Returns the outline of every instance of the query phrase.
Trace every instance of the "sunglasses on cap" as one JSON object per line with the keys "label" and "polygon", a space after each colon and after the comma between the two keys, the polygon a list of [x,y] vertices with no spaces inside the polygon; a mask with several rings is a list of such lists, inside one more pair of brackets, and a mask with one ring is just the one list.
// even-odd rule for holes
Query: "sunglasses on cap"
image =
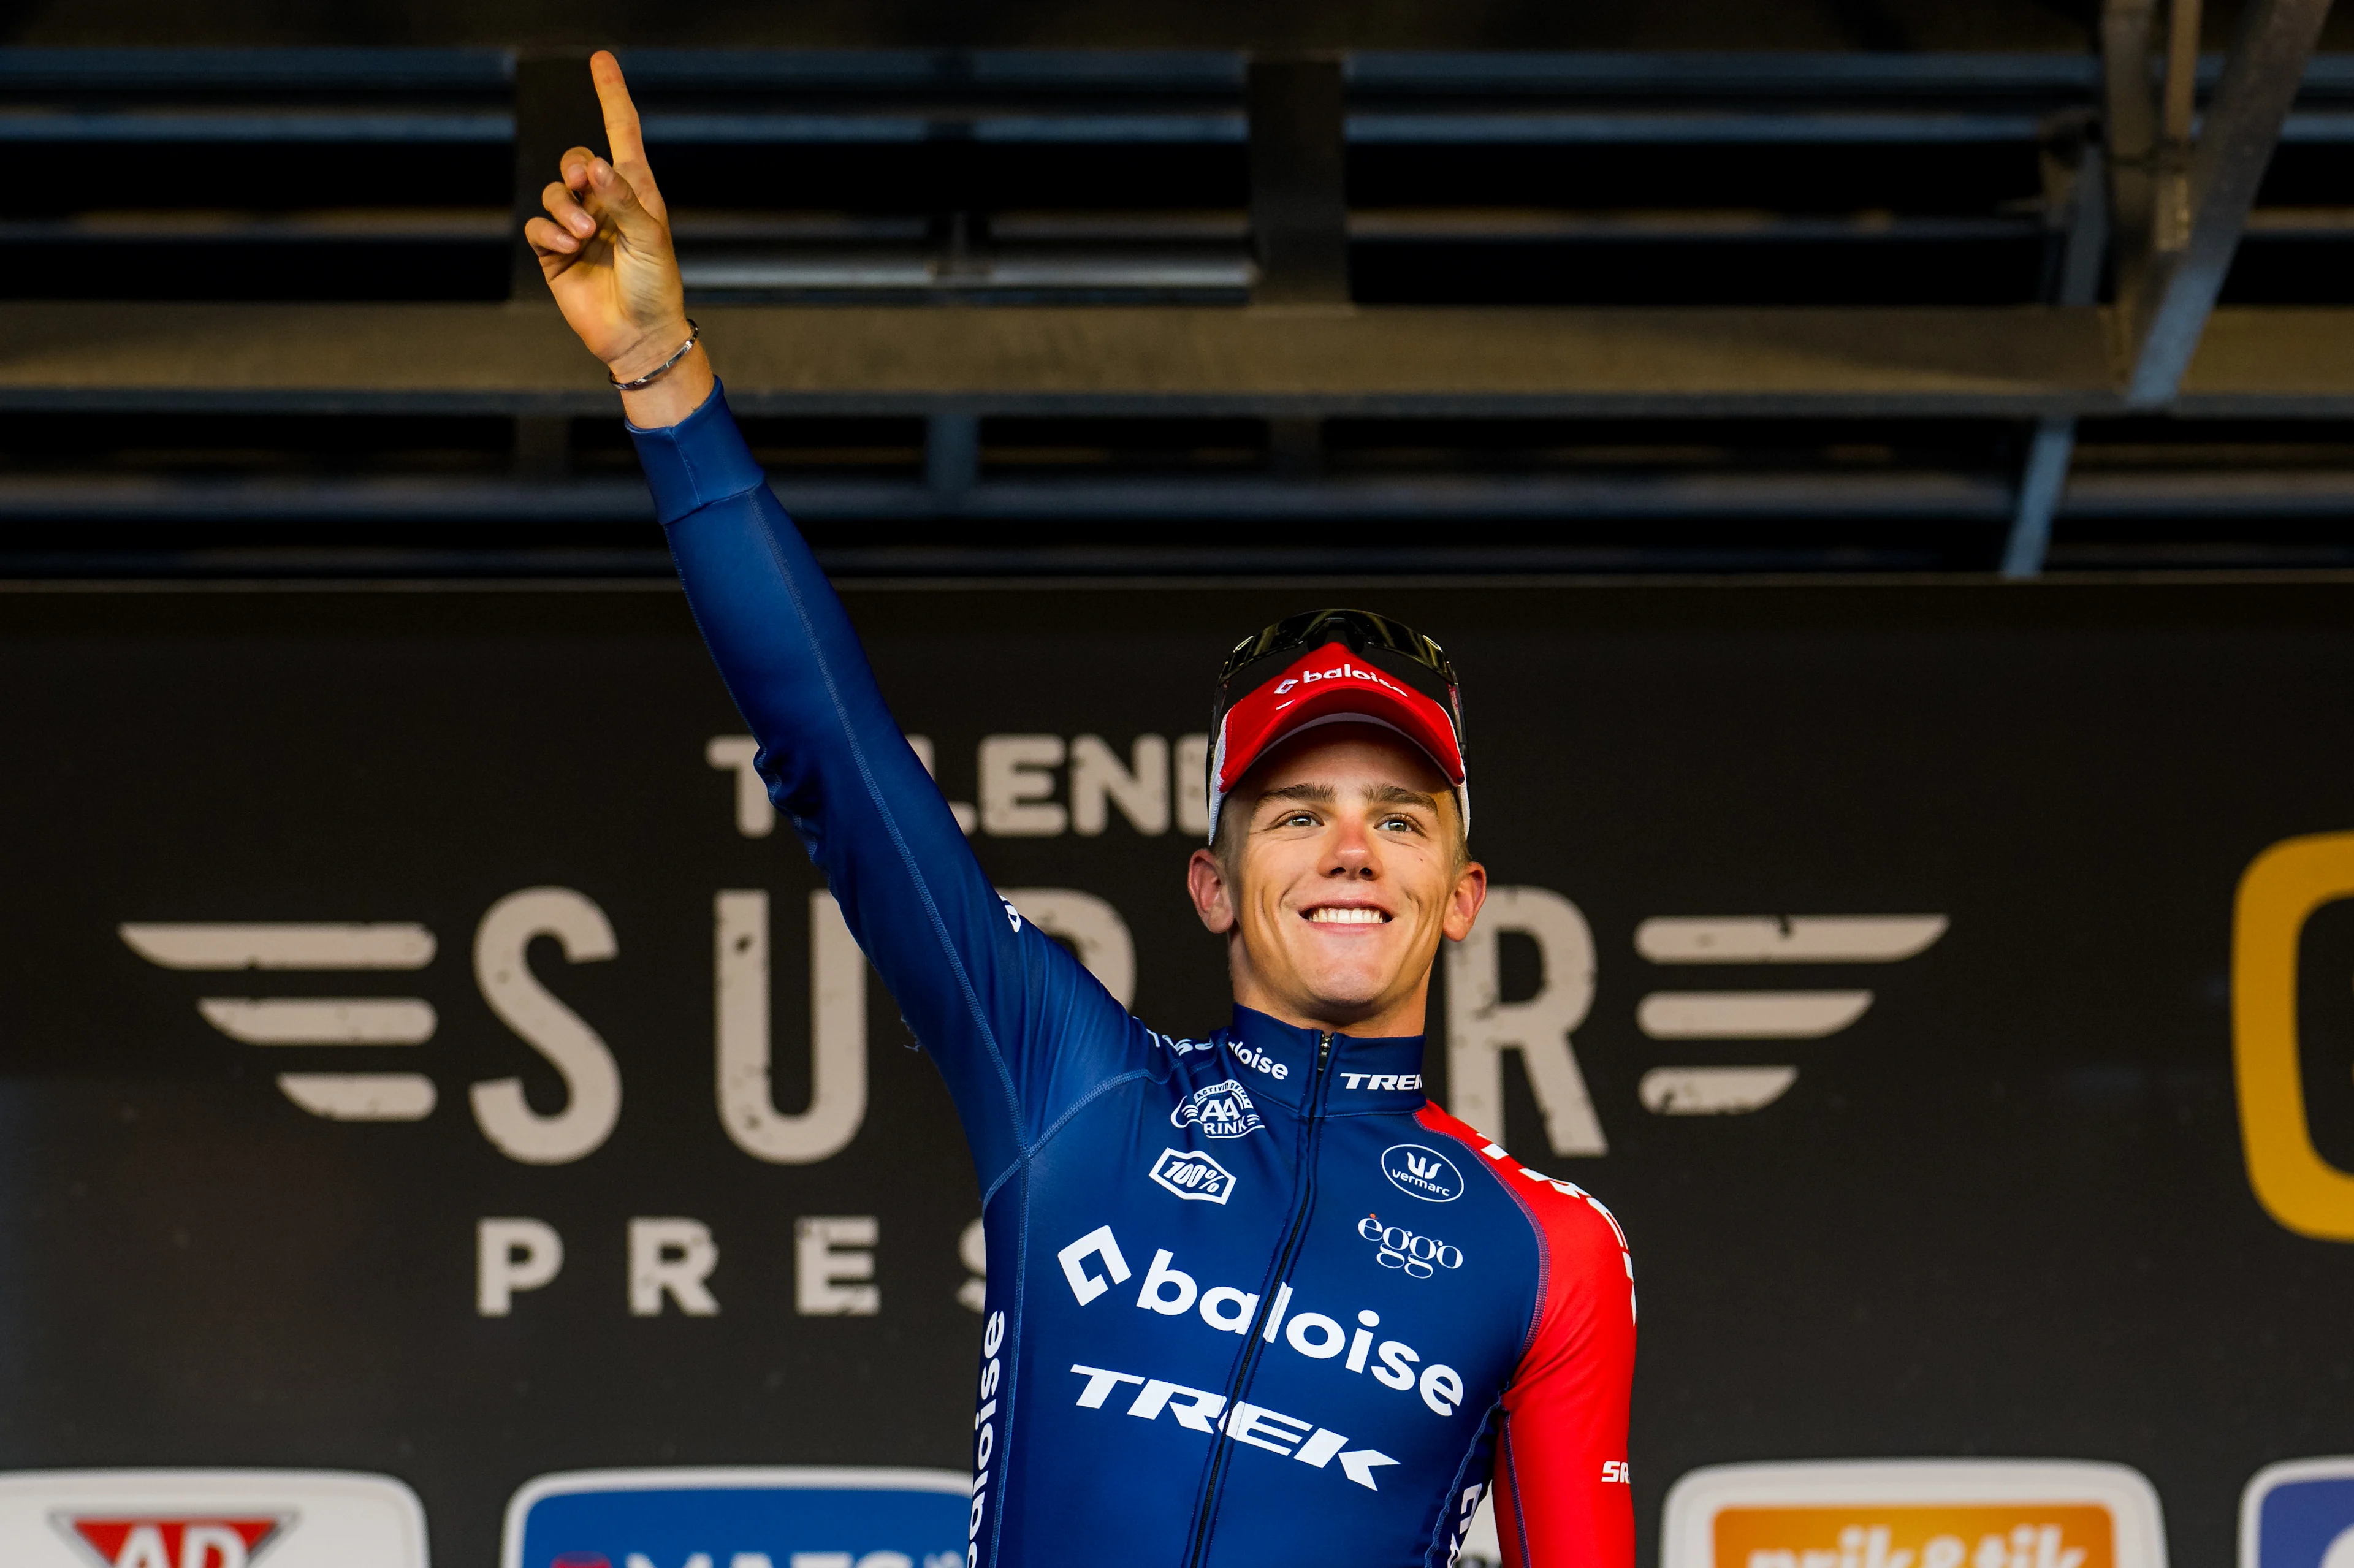
{"label": "sunglasses on cap", "polygon": [[1328,608],[1287,618],[1238,642],[1223,667],[1214,706],[1207,785],[1212,842],[1225,800],[1251,767],[1276,744],[1308,728],[1341,722],[1371,723],[1400,734],[1426,754],[1453,788],[1468,830],[1469,804],[1459,694],[1454,668],[1439,644],[1394,619],[1363,610]]}

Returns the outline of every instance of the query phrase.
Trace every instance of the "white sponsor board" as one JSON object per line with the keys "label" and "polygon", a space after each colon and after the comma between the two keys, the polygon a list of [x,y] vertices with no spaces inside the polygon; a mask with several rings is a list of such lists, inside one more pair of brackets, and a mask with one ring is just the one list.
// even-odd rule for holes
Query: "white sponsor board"
{"label": "white sponsor board", "polygon": [[2126,1465],[2081,1460],[1905,1459],[1742,1464],[1704,1467],[1686,1474],[1671,1488],[1665,1507],[1660,1568],[2166,1568],[2166,1546],[2158,1497],[2147,1478]]}
{"label": "white sponsor board", "polygon": [[111,1469],[0,1473],[0,1563],[10,1568],[429,1568],[425,1519],[418,1497],[404,1483],[389,1476],[320,1470]]}

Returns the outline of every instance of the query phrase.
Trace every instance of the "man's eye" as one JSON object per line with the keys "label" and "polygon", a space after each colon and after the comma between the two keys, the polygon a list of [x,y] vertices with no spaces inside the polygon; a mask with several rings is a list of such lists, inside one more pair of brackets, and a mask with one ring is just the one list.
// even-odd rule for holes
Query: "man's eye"
{"label": "man's eye", "polygon": [[1315,820],[1312,814],[1303,811],[1296,811],[1286,816],[1279,821],[1278,826],[1314,826]]}
{"label": "man's eye", "polygon": [[1411,819],[1401,816],[1394,816],[1384,821],[1382,825],[1385,828],[1411,832],[1419,832],[1419,825]]}

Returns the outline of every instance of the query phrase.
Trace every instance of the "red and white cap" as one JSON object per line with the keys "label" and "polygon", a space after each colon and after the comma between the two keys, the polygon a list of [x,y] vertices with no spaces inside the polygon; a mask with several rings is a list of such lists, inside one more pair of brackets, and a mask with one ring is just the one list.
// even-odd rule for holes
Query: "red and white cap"
{"label": "red and white cap", "polygon": [[1207,782],[1210,837],[1214,843],[1222,805],[1250,768],[1277,744],[1304,731],[1334,723],[1369,723],[1395,732],[1420,748],[1453,789],[1468,835],[1469,812],[1459,693],[1451,665],[1437,643],[1394,620],[1362,610],[1327,609],[1290,618],[1238,644],[1223,672],[1214,714]]}

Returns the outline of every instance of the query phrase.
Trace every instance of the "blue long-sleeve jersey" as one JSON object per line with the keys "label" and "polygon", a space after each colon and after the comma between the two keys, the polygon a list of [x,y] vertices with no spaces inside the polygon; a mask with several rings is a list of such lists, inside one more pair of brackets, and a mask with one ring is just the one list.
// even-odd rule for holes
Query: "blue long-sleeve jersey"
{"label": "blue long-sleeve jersey", "polygon": [[633,432],[699,626],[760,748],[757,767],[952,1094],[980,1175],[988,1252],[981,1365],[975,1405],[969,1568],[1224,1568],[1257,1565],[1426,1568],[1449,1562],[1492,1475],[1502,1549],[1514,1568],[1632,1568],[1632,1521],[1625,1445],[1636,1306],[1623,1234],[1606,1211],[1574,1184],[1530,1171],[1425,1097],[1421,1038],[1368,1039],[1297,1028],[1244,1008],[1206,1041],[1162,1035],[1132,1018],[1070,955],[998,895],[888,710],[837,597],[781,510],[717,393],[678,427]]}

